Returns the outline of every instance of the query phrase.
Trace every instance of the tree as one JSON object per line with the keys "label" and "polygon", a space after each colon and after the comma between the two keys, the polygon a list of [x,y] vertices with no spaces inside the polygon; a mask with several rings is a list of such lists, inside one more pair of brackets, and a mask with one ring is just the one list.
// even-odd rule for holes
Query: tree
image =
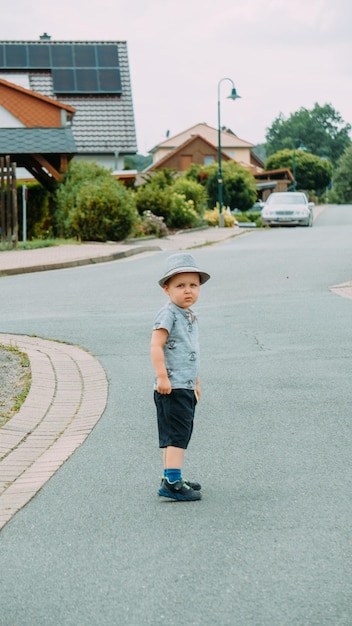
{"label": "tree", "polygon": [[339,202],[344,203],[352,203],[352,146],[349,146],[345,151],[343,155],[339,161],[334,177],[334,185],[333,189],[337,196]]}
{"label": "tree", "polygon": [[335,165],[345,150],[351,143],[350,134],[351,124],[345,123],[340,114],[330,104],[320,105],[316,102],[312,110],[302,108],[286,119],[281,112],[266,133],[266,151],[269,156],[281,150],[297,148],[303,144],[308,152],[328,159]]}
{"label": "tree", "polygon": [[318,195],[328,186],[331,181],[333,170],[332,162],[301,150],[292,151],[294,150],[285,149],[279,151],[268,158],[265,164],[265,169],[270,170],[274,169],[287,168],[291,170],[295,176],[297,189],[317,192]]}
{"label": "tree", "polygon": [[131,156],[126,156],[124,159],[124,169],[126,170],[130,169],[131,170],[136,170],[140,172],[142,171],[151,165],[153,161],[152,155],[145,156],[138,154]]}
{"label": "tree", "polygon": [[[228,161],[223,164],[223,201],[225,206],[229,206],[232,210],[236,208],[242,211],[245,211],[252,207],[257,197],[256,184],[255,179],[248,169],[232,161]],[[217,164],[212,164],[208,170],[209,174],[206,180],[206,186],[209,198],[208,204],[209,208],[214,208],[218,201],[218,175]]]}

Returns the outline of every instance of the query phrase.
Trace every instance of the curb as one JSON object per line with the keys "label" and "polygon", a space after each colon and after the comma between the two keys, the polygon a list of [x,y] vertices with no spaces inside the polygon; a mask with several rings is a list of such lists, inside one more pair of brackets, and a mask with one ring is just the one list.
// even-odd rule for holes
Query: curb
{"label": "curb", "polygon": [[0,342],[6,345],[15,345],[29,357],[32,374],[32,381],[29,393],[19,412],[0,428],[0,530],[24,506],[28,503],[59,468],[86,439],[104,412],[108,394],[108,382],[102,366],[90,353],[76,346],[28,336],[0,334]]}
{"label": "curb", "polygon": [[61,269],[70,268],[94,264],[105,262],[109,262],[147,252],[159,251],[162,249],[158,246],[140,246],[137,248],[131,248],[126,250],[99,256],[57,262],[10,268],[4,270],[0,270],[0,277],[2,277],[19,274]]}

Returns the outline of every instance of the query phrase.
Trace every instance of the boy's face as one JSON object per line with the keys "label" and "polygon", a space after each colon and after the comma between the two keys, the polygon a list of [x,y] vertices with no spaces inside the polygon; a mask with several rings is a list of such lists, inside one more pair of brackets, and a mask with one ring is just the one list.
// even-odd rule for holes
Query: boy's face
{"label": "boy's face", "polygon": [[189,309],[198,299],[200,287],[200,278],[198,273],[179,273],[172,277],[163,287],[165,292],[169,297],[172,303],[183,309]]}

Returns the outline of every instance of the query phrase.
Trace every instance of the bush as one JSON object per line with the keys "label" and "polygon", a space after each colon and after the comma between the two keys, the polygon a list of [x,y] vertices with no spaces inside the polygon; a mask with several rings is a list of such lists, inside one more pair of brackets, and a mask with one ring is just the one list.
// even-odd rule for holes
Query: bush
{"label": "bush", "polygon": [[194,208],[194,204],[192,200],[186,200],[185,196],[175,192],[172,195],[172,200],[171,211],[166,225],[171,228],[191,228],[197,226],[199,223],[199,216]]}
{"label": "bush", "polygon": [[151,211],[145,211],[138,221],[134,224],[132,232],[132,237],[139,237],[151,235],[160,238],[167,236],[168,230],[164,222],[164,217],[154,215]]}
{"label": "bush", "polygon": [[[214,227],[219,225],[219,208],[217,207],[214,209],[206,210],[203,217],[207,224]],[[233,227],[235,223],[235,218],[225,210],[223,211],[224,219],[224,223],[225,227]]]}
{"label": "bush", "polygon": [[208,199],[206,190],[204,186],[194,180],[192,180],[183,175],[177,178],[173,186],[173,190],[177,193],[183,195],[187,201],[191,200],[193,203],[193,207],[197,214],[201,216],[207,207],[207,201]]}
{"label": "bush", "polygon": [[139,214],[142,215],[147,211],[149,211],[155,215],[163,217],[167,225],[172,208],[172,187],[168,186],[161,188],[152,182],[150,182],[138,188],[135,194],[135,202]]}
{"label": "bush", "polygon": [[103,181],[99,180],[84,184],[77,194],[75,207],[70,211],[67,221],[67,227],[69,234],[85,241],[105,241],[109,240],[120,241],[129,236],[138,217],[132,194],[119,182],[110,178]]}

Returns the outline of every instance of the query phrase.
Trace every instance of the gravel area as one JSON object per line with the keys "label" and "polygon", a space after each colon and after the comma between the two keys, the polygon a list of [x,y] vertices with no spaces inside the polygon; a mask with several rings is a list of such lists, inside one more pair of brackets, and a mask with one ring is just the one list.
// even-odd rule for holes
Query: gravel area
{"label": "gravel area", "polygon": [[24,394],[29,388],[28,381],[30,377],[30,367],[28,359],[24,354],[13,348],[9,349],[0,344],[0,427],[14,414],[18,411],[19,407],[16,403],[21,404],[25,398]]}

